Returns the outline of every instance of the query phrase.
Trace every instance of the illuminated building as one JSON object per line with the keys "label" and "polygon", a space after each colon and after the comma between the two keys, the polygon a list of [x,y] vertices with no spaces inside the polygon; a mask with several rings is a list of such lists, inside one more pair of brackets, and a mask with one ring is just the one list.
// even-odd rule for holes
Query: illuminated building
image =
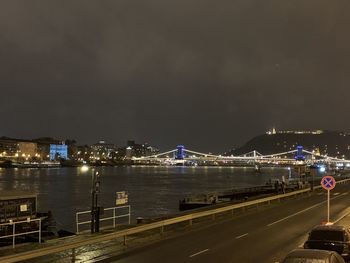
{"label": "illuminated building", "polygon": [[0,157],[14,157],[16,154],[18,150],[18,148],[17,141],[12,139],[2,138],[4,139],[0,139]]}
{"label": "illuminated building", "polygon": [[97,158],[108,159],[112,157],[113,153],[117,152],[117,148],[115,144],[106,143],[104,140],[102,140],[97,143],[90,146],[93,153],[93,155],[95,159]]}
{"label": "illuminated building", "polygon": [[22,142],[18,142],[18,155],[24,157],[28,158],[33,157],[37,157],[38,159],[38,152],[37,143],[31,142],[26,142],[20,141]]}
{"label": "illuminated building", "polygon": [[60,145],[61,144],[50,144],[50,160],[67,159],[68,159],[68,146],[64,144]]}

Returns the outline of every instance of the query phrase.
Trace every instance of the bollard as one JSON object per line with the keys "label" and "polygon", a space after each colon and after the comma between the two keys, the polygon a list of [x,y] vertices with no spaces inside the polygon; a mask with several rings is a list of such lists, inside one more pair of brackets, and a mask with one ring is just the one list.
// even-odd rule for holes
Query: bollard
{"label": "bollard", "polygon": [[[15,227],[15,222],[13,225],[13,248],[15,248],[15,232],[16,234]],[[10,222],[12,221],[11,219]]]}
{"label": "bollard", "polygon": [[41,223],[41,219],[39,219],[39,243],[41,243],[41,231],[42,233],[41,228],[42,228]]}

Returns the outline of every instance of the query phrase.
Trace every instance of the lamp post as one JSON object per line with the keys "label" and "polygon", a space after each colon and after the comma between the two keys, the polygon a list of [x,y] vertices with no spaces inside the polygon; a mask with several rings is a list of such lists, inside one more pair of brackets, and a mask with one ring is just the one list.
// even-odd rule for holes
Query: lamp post
{"label": "lamp post", "polygon": [[93,233],[95,232],[95,228],[96,220],[95,222],[96,216],[97,198],[97,193],[95,187],[96,181],[97,175],[98,177],[98,172],[93,172],[92,175],[91,195],[92,200],[91,207],[91,233]]}
{"label": "lamp post", "polygon": [[317,172],[317,167],[316,165],[312,165],[311,167],[310,165],[310,173],[312,178],[311,181],[311,191],[315,190],[314,189],[314,177],[316,176]]}
{"label": "lamp post", "polygon": [[[99,173],[96,171],[92,171],[92,175],[91,194],[91,233],[99,232],[99,224],[100,208],[98,205],[98,195],[100,192],[100,184]],[[80,169],[84,172],[89,170],[88,166],[84,166]]]}

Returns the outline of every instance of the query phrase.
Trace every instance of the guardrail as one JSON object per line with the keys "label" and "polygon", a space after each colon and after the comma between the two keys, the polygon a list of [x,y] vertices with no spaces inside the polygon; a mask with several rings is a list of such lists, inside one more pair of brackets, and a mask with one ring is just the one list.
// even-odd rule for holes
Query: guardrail
{"label": "guardrail", "polygon": [[[38,233],[38,240],[40,244],[41,242],[41,219],[32,219],[28,218],[27,220],[23,221],[11,221],[7,223],[4,223],[0,224],[0,229],[3,228],[5,228],[9,226],[11,228],[12,226],[12,233],[13,234],[9,235],[0,236],[0,239],[12,238],[12,247],[15,248],[15,240],[17,236],[21,236],[26,235]],[[36,230],[25,232],[16,233],[16,225],[23,224],[29,224],[33,222],[39,222],[38,226],[38,230]],[[0,261],[1,263],[1,259]]]}
{"label": "guardrail", "polygon": [[[61,244],[56,246],[37,249],[32,251],[24,252],[9,256],[1,257],[0,262],[5,263],[9,263],[27,260],[56,253],[63,252],[69,250],[73,250],[80,247],[94,244],[118,238],[124,238],[124,244],[126,244],[126,237],[138,233],[159,228],[162,233],[165,226],[188,221],[190,226],[192,225],[192,221],[197,218],[208,216],[214,216],[220,213],[231,211],[238,209],[254,206],[265,203],[269,203],[272,201],[299,195],[310,192],[310,188],[300,190],[284,194],[273,196],[251,201],[245,201],[247,202],[227,206],[194,213],[147,224],[116,232],[88,237],[81,241],[75,241],[68,244]],[[338,181],[337,184],[348,183],[350,179]],[[321,188],[321,186],[317,186],[313,188],[316,189]]]}
{"label": "guardrail", "polygon": [[[106,212],[111,211],[113,212],[112,216],[100,218],[99,221],[102,222],[111,220],[113,224],[113,228],[117,227],[116,226],[116,219],[126,217],[128,217],[128,222],[130,225],[131,217],[130,219],[131,214],[130,209],[130,205],[125,205],[127,206],[120,206],[108,208],[106,208],[102,211]],[[76,233],[79,234],[80,232],[79,226],[82,225],[91,224],[91,219],[89,220],[80,222],[79,219],[80,219],[79,216],[84,215],[91,215],[91,210],[87,210],[89,211],[77,212],[76,215]],[[128,212],[127,214],[117,215],[117,210],[120,209],[125,209],[123,208],[128,208]]]}

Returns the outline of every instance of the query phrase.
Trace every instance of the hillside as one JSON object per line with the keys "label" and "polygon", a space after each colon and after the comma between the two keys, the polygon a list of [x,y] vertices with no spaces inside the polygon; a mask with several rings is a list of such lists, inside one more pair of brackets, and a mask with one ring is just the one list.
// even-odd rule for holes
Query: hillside
{"label": "hillside", "polygon": [[257,136],[253,138],[240,148],[230,151],[228,154],[238,155],[246,153],[251,151],[256,150],[262,154],[269,154],[283,152],[296,149],[296,145],[302,145],[307,150],[311,151],[313,150],[318,151],[322,154],[329,154],[327,155],[342,158],[350,159],[350,134],[346,132],[330,131],[322,131],[322,133],[317,134],[309,132],[305,133],[295,132],[279,132],[272,134],[266,134]]}

